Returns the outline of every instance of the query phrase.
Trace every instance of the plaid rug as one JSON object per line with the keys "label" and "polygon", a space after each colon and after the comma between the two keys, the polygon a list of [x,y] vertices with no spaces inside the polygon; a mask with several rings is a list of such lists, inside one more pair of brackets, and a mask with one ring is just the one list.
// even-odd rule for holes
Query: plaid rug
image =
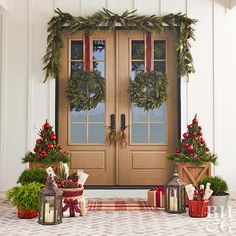
{"label": "plaid rug", "polygon": [[163,210],[165,209],[154,207],[148,206],[148,204],[146,200],[129,200],[131,199],[125,200],[119,200],[113,199],[109,200],[105,199],[104,200],[100,199],[96,200],[97,199],[89,199],[88,202],[88,210],[91,211],[106,211],[104,210],[120,211],[133,210],[144,211],[149,210],[154,211],[158,211]]}

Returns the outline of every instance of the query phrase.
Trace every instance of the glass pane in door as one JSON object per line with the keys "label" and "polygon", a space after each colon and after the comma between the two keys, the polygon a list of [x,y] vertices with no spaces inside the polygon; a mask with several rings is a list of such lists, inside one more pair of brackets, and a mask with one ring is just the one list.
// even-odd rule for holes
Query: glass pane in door
{"label": "glass pane in door", "polygon": [[[88,111],[79,111],[74,108],[71,108],[70,115],[70,144],[105,144],[105,103],[99,103],[96,108],[92,109]],[[105,40],[93,40],[92,59],[93,57],[93,70],[101,74],[101,76],[105,77],[105,64],[106,60],[105,55]],[[82,39],[77,41],[71,41],[70,63],[71,65],[70,72],[71,70],[71,75],[75,75],[79,73],[83,68],[83,50],[84,45]],[[90,95],[91,96],[95,95],[92,92]]]}

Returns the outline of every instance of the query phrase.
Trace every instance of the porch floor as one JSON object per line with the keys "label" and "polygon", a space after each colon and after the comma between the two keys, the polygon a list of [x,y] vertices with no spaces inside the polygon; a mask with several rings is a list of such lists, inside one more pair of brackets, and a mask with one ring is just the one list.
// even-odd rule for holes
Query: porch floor
{"label": "porch floor", "polygon": [[[220,235],[236,235],[236,197],[230,199],[229,204],[231,208],[231,217],[227,218],[227,216],[214,218],[208,216],[207,218],[190,218],[187,213],[181,214],[168,214],[164,212],[154,211],[89,211],[87,216],[81,218],[78,214],[76,217],[67,217],[63,218],[63,223],[59,225],[48,226],[44,226],[37,223],[37,218],[28,220],[18,219],[16,209],[12,207],[8,201],[0,199],[0,235],[8,236],[11,235],[17,236],[26,235],[80,235],[88,236],[101,235],[148,235],[152,236],[157,235],[189,236]],[[224,229],[226,233],[222,233]],[[220,231],[220,225],[222,228]]]}

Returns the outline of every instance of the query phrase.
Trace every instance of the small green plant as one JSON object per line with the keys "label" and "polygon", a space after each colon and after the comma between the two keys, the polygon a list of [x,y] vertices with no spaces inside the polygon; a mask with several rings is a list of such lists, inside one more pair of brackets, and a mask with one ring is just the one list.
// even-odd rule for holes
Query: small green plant
{"label": "small green plant", "polygon": [[219,196],[226,195],[228,190],[228,186],[225,180],[218,176],[210,176],[212,177],[206,176],[203,180],[198,182],[199,187],[201,184],[205,186],[206,186],[207,183],[209,183],[211,184],[210,187],[213,191],[213,194],[211,195]]}
{"label": "small green plant", "polygon": [[45,170],[43,169],[38,168],[34,168],[32,169],[27,169],[23,171],[18,179],[17,183],[19,183],[23,185],[25,185],[29,183],[36,182],[43,184],[46,184],[47,178],[47,174]]}
{"label": "small green plant", "polygon": [[43,185],[39,183],[33,182],[34,183],[25,184],[27,185],[17,186],[12,188],[7,191],[7,199],[11,201],[12,205],[18,207],[22,208],[24,210],[30,210],[28,209],[34,210],[38,210],[39,204],[39,196],[38,192],[40,191],[43,186]]}

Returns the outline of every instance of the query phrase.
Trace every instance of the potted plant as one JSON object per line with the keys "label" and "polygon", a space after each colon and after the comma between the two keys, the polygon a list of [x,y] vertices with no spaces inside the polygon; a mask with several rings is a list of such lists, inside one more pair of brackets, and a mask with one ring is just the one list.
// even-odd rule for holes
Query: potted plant
{"label": "potted plant", "polygon": [[43,185],[39,183],[35,182],[20,186],[16,186],[12,188],[7,191],[7,199],[11,201],[12,205],[17,207],[18,209],[18,217],[21,218],[27,219],[28,218],[33,218],[37,216],[38,215],[39,199],[39,191],[43,186]]}
{"label": "potted plant", "polygon": [[201,185],[207,186],[205,185],[208,183],[212,184],[210,186],[210,187],[213,191],[211,198],[209,200],[209,206],[215,206],[217,209],[217,211],[221,211],[221,206],[225,210],[227,207],[229,195],[228,191],[228,187],[227,183],[224,179],[219,176],[214,176],[210,177],[208,176],[203,179],[203,180],[198,182],[199,187]]}
{"label": "potted plant", "polygon": [[29,183],[36,182],[40,183],[45,185],[47,181],[47,174],[45,170],[43,169],[38,168],[34,168],[32,169],[27,169],[23,171],[17,181],[17,183],[20,183],[21,185],[25,185]]}
{"label": "potted plant", "polygon": [[31,151],[26,154],[22,160],[24,164],[25,163],[29,162],[30,164],[30,168],[44,168],[44,169],[49,166],[55,167],[54,168],[54,170],[58,175],[60,171],[60,167],[59,163],[61,162],[65,163],[69,162],[69,158],[66,152],[62,152],[62,148],[61,145],[56,144],[56,135],[52,128],[53,128],[46,120],[45,124],[42,127],[39,132],[39,134],[40,138],[36,140],[36,143],[32,153]]}
{"label": "potted plant", "polygon": [[175,162],[178,170],[179,178],[187,184],[192,184],[197,188],[197,182],[201,180],[206,176],[211,176],[211,168],[212,164],[216,164],[217,159],[216,155],[211,153],[203,137],[202,128],[199,124],[197,117],[197,115],[193,118],[192,123],[187,126],[187,131],[183,134],[183,138],[179,142],[174,154],[168,157],[168,159]]}

